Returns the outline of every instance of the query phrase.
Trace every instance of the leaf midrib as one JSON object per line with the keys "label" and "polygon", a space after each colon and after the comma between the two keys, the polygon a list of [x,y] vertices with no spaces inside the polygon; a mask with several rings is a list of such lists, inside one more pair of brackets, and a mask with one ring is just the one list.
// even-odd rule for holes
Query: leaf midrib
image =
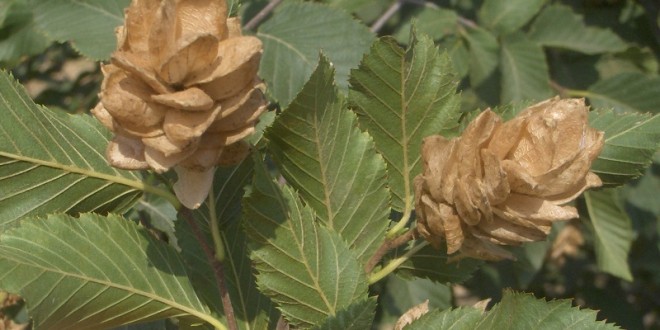
{"label": "leaf midrib", "polygon": [[58,169],[70,173],[80,174],[89,178],[95,178],[124,185],[139,190],[147,190],[146,186],[142,181],[133,180],[123,177],[99,172],[92,170],[82,168],[75,166],[62,164],[57,162],[34,158],[7,152],[0,151],[0,156],[42,166]]}
{"label": "leaf midrib", "polygon": [[103,10],[101,8],[93,6],[88,3],[78,0],[71,0],[71,2],[75,5],[77,4],[78,6],[87,8],[92,10],[93,11],[100,13],[104,16],[110,17],[116,20],[119,25],[123,22],[123,18],[124,17],[115,15],[109,11]]}
{"label": "leaf midrib", "polygon": [[284,40],[277,37],[273,35],[259,32],[257,36],[272,40],[274,42],[281,44],[292,51],[293,52],[308,66],[313,66],[313,65],[308,58],[293,45],[289,43]]}
{"label": "leaf midrib", "polygon": [[3,259],[11,261],[18,265],[23,265],[26,267],[31,267],[42,270],[41,271],[59,274],[66,277],[88,282],[111,288],[122,290],[132,294],[138,295],[162,303],[175,309],[180,310],[186,313],[197,317],[212,324],[217,324],[219,321],[208,314],[203,313],[196,310],[191,307],[184,306],[174,301],[166,299],[155,294],[133,288],[128,286],[105,281],[78,274],[67,272],[57,269],[30,264],[5,254],[2,258]]}
{"label": "leaf midrib", "polygon": [[[408,142],[409,138],[407,135],[407,116],[405,115],[408,111],[408,101],[406,98],[406,61],[405,56],[402,56],[400,60],[400,73],[401,93],[400,91],[401,99],[401,111],[402,109],[401,121],[402,143],[401,142],[403,157],[403,166],[402,173],[404,181],[404,196],[403,200],[405,213],[409,209],[410,183],[409,157]],[[412,56],[412,61],[417,57]],[[414,63],[410,63],[411,68]]]}

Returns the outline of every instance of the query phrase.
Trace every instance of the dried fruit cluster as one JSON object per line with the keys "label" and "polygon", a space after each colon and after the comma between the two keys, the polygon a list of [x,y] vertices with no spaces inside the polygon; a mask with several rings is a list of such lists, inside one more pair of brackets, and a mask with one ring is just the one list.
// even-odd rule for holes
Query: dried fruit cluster
{"label": "dried fruit cluster", "polygon": [[503,123],[497,115],[489,110],[484,111],[468,126],[460,137],[448,140],[439,135],[426,137],[422,147],[423,173],[415,178],[416,205],[419,232],[436,248],[445,243],[449,254],[460,251],[459,257],[467,256],[487,260],[497,260],[513,257],[497,245],[515,245],[544,239],[549,233],[553,221],[570,219],[578,216],[575,207],[563,205],[579,196],[587,188],[601,186],[601,182],[597,175],[589,171],[591,164],[599,154],[603,144],[603,133],[588,126],[588,108],[582,99],[561,100],[554,98],[529,107],[512,120]]}
{"label": "dried fruit cluster", "polygon": [[101,101],[91,112],[115,134],[107,149],[106,156],[111,165],[125,169],[151,169],[162,173],[174,167],[179,178],[174,187],[178,197],[186,207],[197,208],[207,195],[211,185],[215,166],[235,164],[248,155],[249,147],[242,139],[253,132],[259,115],[266,109],[261,82],[256,76],[262,49],[262,43],[255,37],[241,35],[240,22],[235,18],[227,18],[227,6],[225,0],[133,0],[126,12],[125,25],[117,29],[118,48],[112,55],[111,64],[103,66],[104,79],[100,95]]}

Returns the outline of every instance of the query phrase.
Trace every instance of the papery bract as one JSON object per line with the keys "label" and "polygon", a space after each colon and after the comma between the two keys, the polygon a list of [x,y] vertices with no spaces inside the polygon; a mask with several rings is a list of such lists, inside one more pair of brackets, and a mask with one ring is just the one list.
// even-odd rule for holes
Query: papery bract
{"label": "papery bract", "polygon": [[434,247],[445,243],[449,254],[460,251],[459,257],[465,256],[489,260],[512,258],[511,254],[498,245],[513,245],[545,239],[554,221],[576,218],[578,214],[575,208],[564,204],[576,198],[586,189],[602,185],[598,176],[589,171],[592,162],[596,159],[603,145],[603,133],[588,126],[588,108],[582,99],[560,99],[554,98],[529,107],[512,120],[503,123],[498,115],[487,109],[471,122],[460,137],[450,140],[438,135],[425,138],[422,146],[423,172],[415,178],[416,207],[419,231]]}
{"label": "papery bract", "polygon": [[113,166],[126,169],[152,169],[160,173],[174,167],[179,177],[174,189],[182,204],[190,208],[197,208],[207,196],[216,165],[235,164],[248,155],[249,146],[240,140],[253,132],[260,114],[266,110],[266,102],[262,90],[264,86],[256,76],[263,45],[258,38],[241,34],[240,21],[235,18],[227,18],[227,6],[225,0],[133,0],[126,12],[125,24],[116,30],[118,46],[111,58],[111,63],[103,66],[104,79],[100,95],[101,101],[91,112],[116,135],[109,145],[106,153],[108,160]]}

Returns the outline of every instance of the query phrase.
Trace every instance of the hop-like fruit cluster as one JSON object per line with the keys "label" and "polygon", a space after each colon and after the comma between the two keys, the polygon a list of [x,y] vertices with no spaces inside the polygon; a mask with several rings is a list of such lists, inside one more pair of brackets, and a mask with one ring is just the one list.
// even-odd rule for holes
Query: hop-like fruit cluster
{"label": "hop-like fruit cluster", "polygon": [[190,208],[197,208],[208,194],[216,165],[234,165],[249,154],[249,145],[241,140],[252,133],[260,115],[267,107],[262,91],[263,85],[256,75],[262,50],[261,40],[251,36],[242,36],[239,19],[227,17],[227,6],[225,0],[133,0],[125,14],[125,24],[116,30],[118,46],[111,58],[111,63],[103,66],[104,79],[101,89],[100,102],[91,112],[116,135],[108,145],[106,156],[112,166],[125,169],[152,169],[159,173],[174,168],[179,178],[174,188],[182,204]]}
{"label": "hop-like fruit cluster", "polygon": [[579,196],[586,189],[602,185],[599,177],[590,171],[590,166],[602,149],[604,134],[588,126],[588,108],[582,99],[560,99],[554,98],[529,107],[512,120],[503,123],[497,115],[488,109],[471,122],[460,137],[448,140],[440,136],[431,136],[424,139],[422,150],[423,173],[415,178],[416,208],[419,232],[436,248],[446,243],[448,253],[460,252],[459,257],[470,257],[489,260],[499,260],[512,257],[501,245],[514,245],[546,239],[553,221],[576,218],[578,214],[574,207],[563,205]]}

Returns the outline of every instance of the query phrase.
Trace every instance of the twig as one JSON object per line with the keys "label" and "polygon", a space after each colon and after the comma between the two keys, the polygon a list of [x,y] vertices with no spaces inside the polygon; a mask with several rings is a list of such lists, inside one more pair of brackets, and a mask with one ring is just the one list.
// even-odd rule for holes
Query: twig
{"label": "twig", "polygon": [[424,0],[404,0],[404,2],[416,5],[437,9],[441,7],[432,2]]}
{"label": "twig", "polygon": [[392,239],[385,241],[368,261],[365,267],[365,272],[370,273],[373,269],[380,261],[389,251],[398,247],[406,243],[415,238],[417,231],[415,227],[402,235]]}
{"label": "twig", "polygon": [[478,24],[475,22],[471,20],[461,16],[458,16],[458,23],[462,25],[471,28],[478,28]]}
{"label": "twig", "polygon": [[401,219],[392,227],[388,231],[386,235],[386,239],[392,239],[397,236],[402,229],[404,229],[410,220],[413,210],[413,196],[407,197],[405,202],[404,211]]}
{"label": "twig", "polygon": [[395,0],[392,4],[377,20],[370,28],[371,32],[377,33],[384,25],[401,7],[404,1],[400,0]]}
{"label": "twig", "polygon": [[221,299],[225,316],[230,330],[236,330],[238,329],[234,311],[228,291],[225,282],[223,264],[216,259],[214,251],[211,249],[203,235],[192,214],[190,209],[184,207],[180,211],[180,213],[186,221],[190,227],[197,240],[201,246],[207,258],[213,269],[216,281]]}
{"label": "twig", "polygon": [[244,25],[244,30],[252,30],[262,22],[283,0],[271,0],[265,7],[252,18],[249,22]]}
{"label": "twig", "polygon": [[555,81],[554,80],[550,80],[549,83],[550,87],[557,92],[560,96],[560,97],[565,98],[567,95],[567,89],[559,84]]}

